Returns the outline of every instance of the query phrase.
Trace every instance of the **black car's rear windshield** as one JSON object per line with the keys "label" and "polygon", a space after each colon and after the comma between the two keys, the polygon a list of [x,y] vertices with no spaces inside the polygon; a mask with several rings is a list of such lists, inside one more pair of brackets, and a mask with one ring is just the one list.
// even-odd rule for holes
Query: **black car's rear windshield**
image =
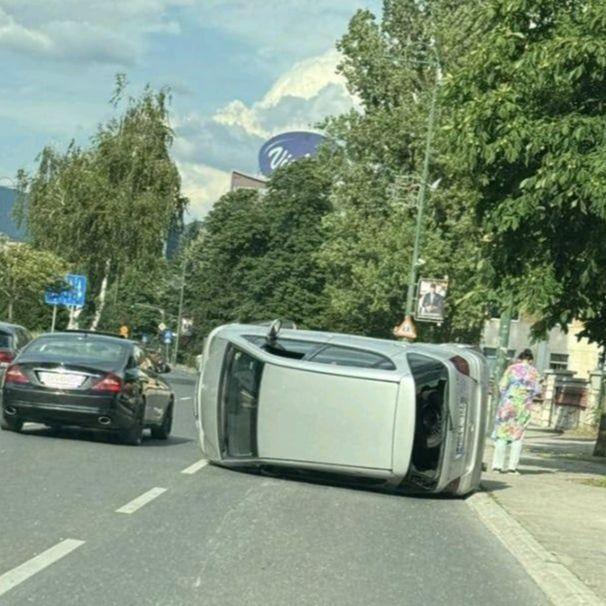
{"label": "black car's rear windshield", "polygon": [[53,336],[41,337],[33,341],[24,352],[24,357],[28,358],[45,359],[73,363],[83,363],[98,362],[108,366],[121,366],[128,352],[128,344],[89,335],[66,335],[65,337]]}
{"label": "black car's rear windshield", "polygon": [[0,348],[11,348],[12,346],[12,335],[3,331],[0,331]]}

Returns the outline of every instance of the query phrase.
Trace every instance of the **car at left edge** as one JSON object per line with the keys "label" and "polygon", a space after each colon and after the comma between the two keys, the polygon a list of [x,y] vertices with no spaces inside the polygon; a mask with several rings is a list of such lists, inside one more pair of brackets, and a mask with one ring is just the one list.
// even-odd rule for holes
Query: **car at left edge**
{"label": "car at left edge", "polygon": [[[25,422],[42,423],[54,428],[72,426],[104,430],[118,434],[124,442],[134,445],[141,444],[144,429],[149,428],[153,438],[167,439],[171,431],[175,398],[172,390],[152,361],[136,343],[115,336],[83,331],[69,331],[42,335],[29,343],[7,368],[2,381],[0,427],[5,430],[21,431]],[[166,372],[171,369],[163,366],[162,371]]]}

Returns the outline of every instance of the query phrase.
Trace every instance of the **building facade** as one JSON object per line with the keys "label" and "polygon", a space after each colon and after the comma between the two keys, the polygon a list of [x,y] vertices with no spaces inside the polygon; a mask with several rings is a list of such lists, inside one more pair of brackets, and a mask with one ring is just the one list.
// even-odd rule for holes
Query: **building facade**
{"label": "building facade", "polygon": [[[573,322],[568,327],[568,333],[558,328],[552,329],[545,340],[536,343],[531,337],[530,330],[532,322],[522,317],[512,320],[508,351],[508,357],[513,360],[520,351],[529,347],[534,353],[537,368],[543,373],[547,370],[562,371],[571,371],[577,378],[588,379],[593,371],[598,368],[600,361],[600,349],[595,343],[591,343],[586,339],[578,339],[578,335],[583,329],[581,322]],[[490,361],[495,361],[499,342],[499,329],[500,321],[497,317],[486,322],[481,345],[484,353]]]}

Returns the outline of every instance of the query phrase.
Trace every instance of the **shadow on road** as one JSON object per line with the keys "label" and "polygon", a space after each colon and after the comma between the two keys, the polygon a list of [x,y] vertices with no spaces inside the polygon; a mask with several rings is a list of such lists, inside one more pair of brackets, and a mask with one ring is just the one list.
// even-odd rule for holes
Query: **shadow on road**
{"label": "shadow on road", "polygon": [[[86,429],[75,427],[68,427],[54,428],[35,426],[30,428],[26,425],[21,433],[22,435],[43,438],[79,441],[85,441],[99,443],[116,444],[125,446],[117,433],[91,429]],[[146,430],[143,436],[143,441],[140,447],[166,447],[175,446],[194,441],[193,439],[176,436],[171,436],[166,440],[153,439]]]}
{"label": "shadow on road", "polygon": [[387,486],[381,481],[372,481],[367,478],[348,478],[335,474],[326,474],[301,470],[290,470],[282,468],[276,468],[264,467],[260,470],[255,468],[230,468],[211,464],[212,467],[227,474],[234,474],[256,476],[261,480],[262,478],[274,480],[278,482],[305,484],[336,489],[378,494],[387,498],[392,497],[416,500],[432,500],[436,501],[453,500],[460,500],[462,497],[446,494],[435,494],[414,492],[407,489],[398,489]]}

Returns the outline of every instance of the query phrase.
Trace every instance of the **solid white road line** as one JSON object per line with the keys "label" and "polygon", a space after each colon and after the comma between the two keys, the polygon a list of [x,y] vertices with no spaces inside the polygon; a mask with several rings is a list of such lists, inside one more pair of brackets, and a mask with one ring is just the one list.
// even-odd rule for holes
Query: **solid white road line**
{"label": "solid white road line", "polygon": [[202,459],[193,464],[180,472],[183,474],[187,474],[190,475],[195,473],[201,469],[208,465],[208,460],[204,459]]}
{"label": "solid white road line", "polygon": [[84,541],[72,539],[65,539],[47,550],[0,576],[0,597],[18,585],[42,570],[56,562],[83,544]]}
{"label": "solid white road line", "polygon": [[141,495],[115,511],[118,513],[132,514],[145,505],[165,492],[167,489],[159,487],[155,487]]}

